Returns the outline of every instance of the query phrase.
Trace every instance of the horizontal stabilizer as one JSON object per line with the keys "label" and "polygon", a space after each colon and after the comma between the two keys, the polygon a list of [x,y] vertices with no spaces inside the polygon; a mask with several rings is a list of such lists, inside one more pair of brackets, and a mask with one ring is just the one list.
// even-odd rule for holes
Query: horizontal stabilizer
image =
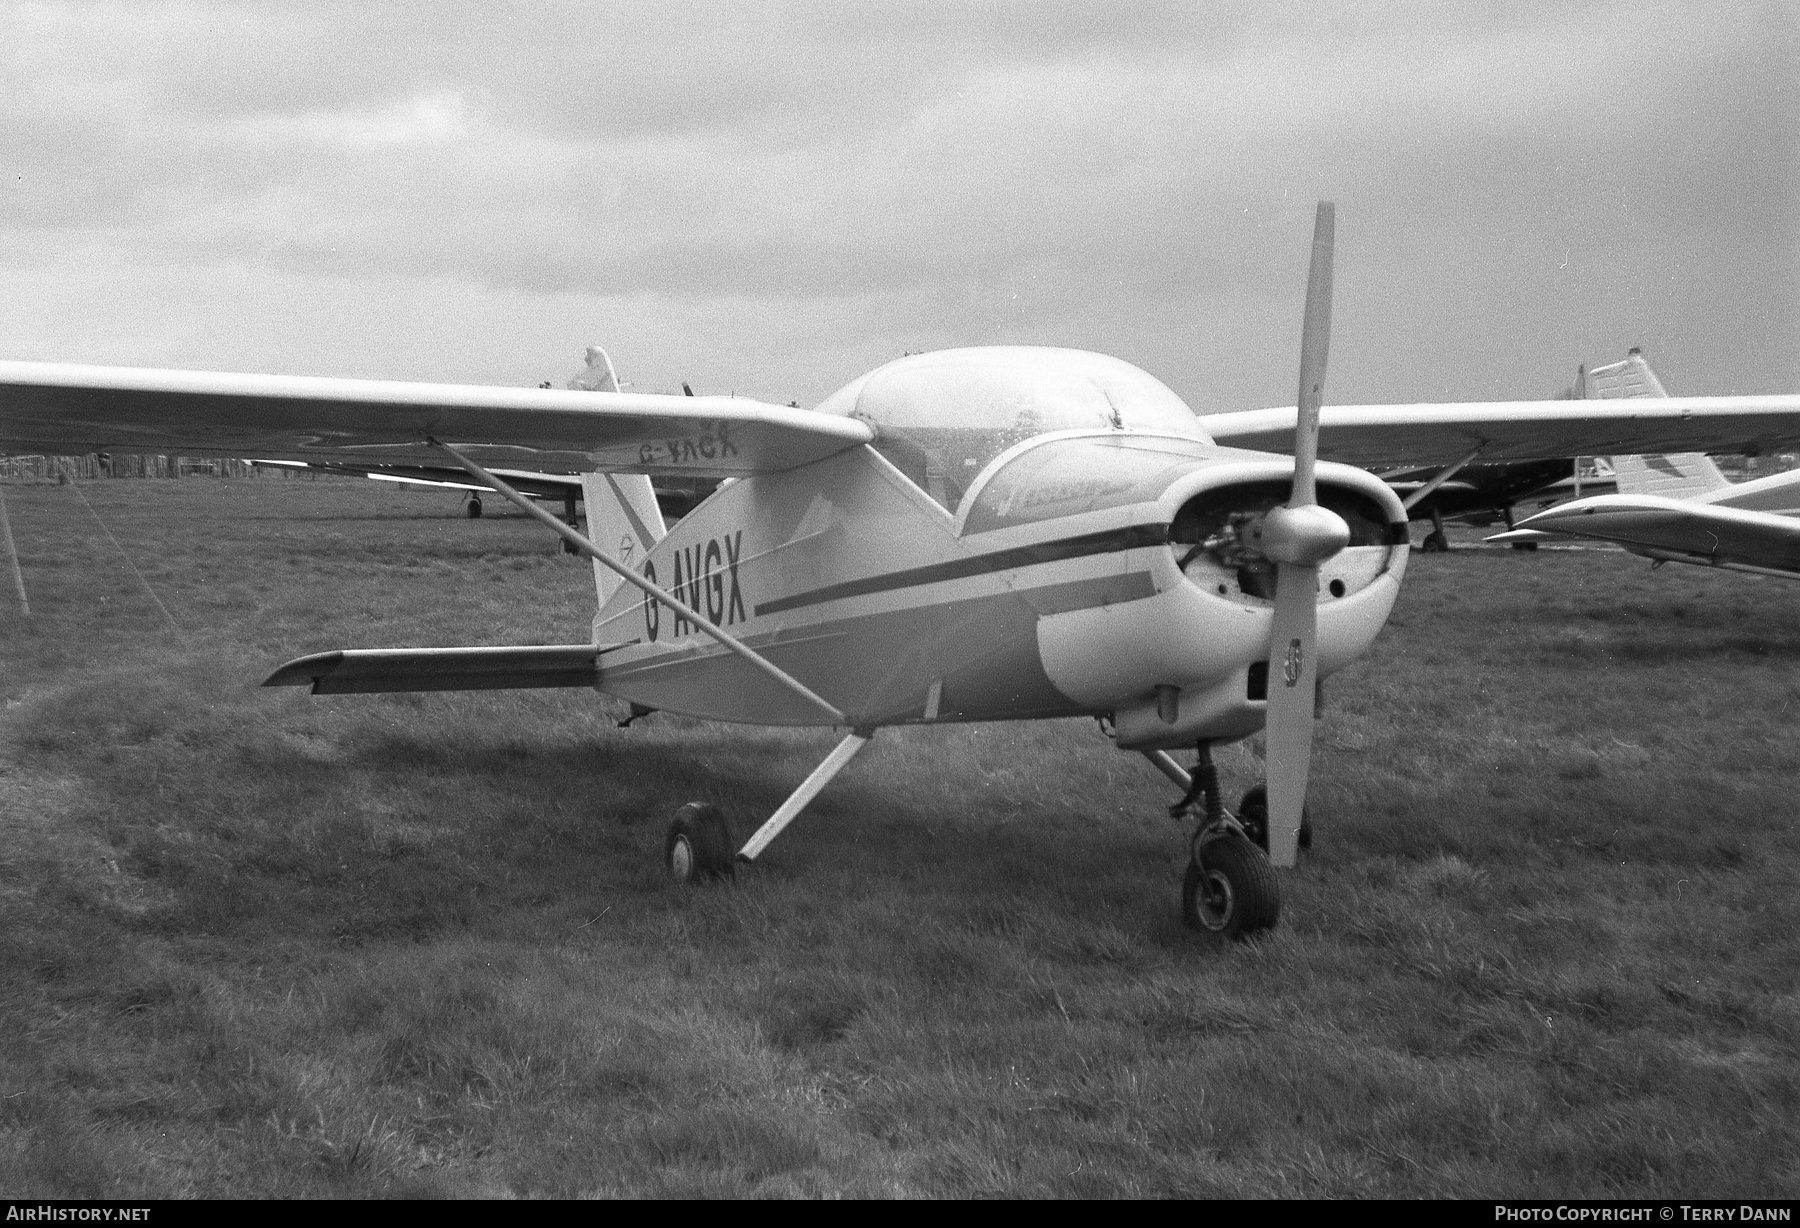
{"label": "horizontal stabilizer", "polygon": [[284,664],[264,681],[263,686],[310,685],[313,694],[366,693],[576,687],[594,687],[599,679],[598,650],[591,644],[549,646],[342,650],[313,654]]}
{"label": "horizontal stabilizer", "polygon": [[1506,544],[1537,543],[1546,541],[1557,540],[1557,534],[1535,529],[1516,529],[1484,537],[1483,542],[1491,544]]}

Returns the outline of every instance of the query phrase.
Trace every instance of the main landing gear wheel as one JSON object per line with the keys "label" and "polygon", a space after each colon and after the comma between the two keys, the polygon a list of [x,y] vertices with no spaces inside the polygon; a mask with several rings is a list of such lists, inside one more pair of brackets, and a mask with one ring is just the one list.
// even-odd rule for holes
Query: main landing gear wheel
{"label": "main landing gear wheel", "polygon": [[1236,939],[1246,938],[1275,926],[1279,913],[1279,885],[1266,855],[1248,840],[1233,836],[1223,836],[1202,842],[1189,866],[1183,885],[1182,904],[1183,917],[1187,927]]}
{"label": "main landing gear wheel", "polygon": [[[1268,848],[1267,799],[1265,786],[1257,785],[1247,791],[1241,800],[1236,812],[1236,816],[1246,835],[1267,854]],[[1303,852],[1312,848],[1313,832],[1308,808],[1303,805],[1297,845]]]}
{"label": "main landing gear wheel", "polygon": [[1428,553],[1435,553],[1446,552],[1450,549],[1447,535],[1440,531],[1434,531],[1423,538],[1422,551]]}
{"label": "main landing gear wheel", "polygon": [[477,497],[471,497],[468,502],[466,512],[468,519],[476,519],[481,518],[483,510],[481,500]]}
{"label": "main landing gear wheel", "polygon": [[686,804],[678,810],[667,833],[664,856],[666,869],[674,881],[693,884],[720,877],[729,877],[733,871],[735,848],[727,822],[721,811],[711,804],[694,802]]}

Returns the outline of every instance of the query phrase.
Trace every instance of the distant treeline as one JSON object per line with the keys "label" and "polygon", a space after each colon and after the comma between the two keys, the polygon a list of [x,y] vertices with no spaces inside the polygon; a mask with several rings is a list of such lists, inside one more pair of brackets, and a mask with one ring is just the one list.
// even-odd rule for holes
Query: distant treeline
{"label": "distant treeline", "polygon": [[291,478],[299,471],[275,467],[260,467],[242,459],[184,457],[172,456],[87,454],[79,456],[32,456],[0,457],[0,480],[55,481],[67,479],[219,477],[224,478]]}

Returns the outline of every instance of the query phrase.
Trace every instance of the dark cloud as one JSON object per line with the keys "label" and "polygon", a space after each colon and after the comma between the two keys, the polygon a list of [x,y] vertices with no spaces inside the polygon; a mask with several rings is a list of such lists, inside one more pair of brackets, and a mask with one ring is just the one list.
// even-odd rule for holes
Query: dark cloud
{"label": "dark cloud", "polygon": [[1290,398],[1291,337],[1312,200],[1340,200],[1343,307],[1332,390],[1358,399],[1537,394],[1550,375],[1655,335],[1685,352],[1696,391],[1797,386],[1796,21],[1788,5],[1513,5],[1474,15],[1457,6],[1240,6],[1018,3],[636,5],[32,5],[0,17],[6,183],[0,257],[16,268],[80,259],[176,270],[203,295],[207,269],[255,270],[310,286],[341,283],[346,301],[384,302],[382,283],[479,313],[490,303],[652,302],[672,332],[645,342],[690,355],[717,341],[716,316],[759,332],[736,349],[760,364],[778,349],[806,393],[819,395],[856,372],[827,365],[929,344],[1042,340],[1116,350],[1212,405]]}

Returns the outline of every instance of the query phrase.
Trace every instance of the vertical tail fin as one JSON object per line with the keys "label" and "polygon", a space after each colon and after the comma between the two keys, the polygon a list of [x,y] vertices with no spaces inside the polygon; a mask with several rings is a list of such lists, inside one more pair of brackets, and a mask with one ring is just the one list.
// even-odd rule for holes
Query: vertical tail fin
{"label": "vertical tail fin", "polygon": [[[1705,453],[1611,457],[1618,491],[1628,495],[1653,495],[1672,498],[1691,498],[1727,487],[1730,483]],[[1577,387],[1578,399],[1662,398],[1668,395],[1638,348],[1633,347],[1623,361],[1589,369],[1582,368]]]}
{"label": "vertical tail fin", "polygon": [[[599,473],[582,475],[583,498],[589,539],[629,567],[635,567],[667,531],[648,475]],[[604,607],[622,581],[614,572],[595,561],[593,565],[599,607]]]}
{"label": "vertical tail fin", "polygon": [[1627,495],[1653,495],[1679,499],[1700,496],[1728,487],[1730,483],[1707,455],[1698,453],[1663,455],[1621,456],[1613,458],[1618,492]]}
{"label": "vertical tail fin", "polygon": [[[634,567],[665,534],[666,528],[649,476],[638,474],[589,473],[581,476],[587,536],[594,544],[629,567]],[[569,390],[616,393],[621,389],[613,364],[603,347],[590,344],[584,354],[586,368],[568,381]],[[598,613],[623,582],[617,574],[597,562],[593,562]]]}
{"label": "vertical tail fin", "polygon": [[1593,368],[1581,367],[1576,390],[1576,399],[1616,399],[1646,397],[1662,398],[1668,395],[1638,348],[1632,346],[1625,360]]}
{"label": "vertical tail fin", "polygon": [[609,357],[604,349],[597,345],[588,346],[584,355],[587,367],[568,381],[567,387],[572,390],[599,392],[619,392],[620,388],[616,373]]}

